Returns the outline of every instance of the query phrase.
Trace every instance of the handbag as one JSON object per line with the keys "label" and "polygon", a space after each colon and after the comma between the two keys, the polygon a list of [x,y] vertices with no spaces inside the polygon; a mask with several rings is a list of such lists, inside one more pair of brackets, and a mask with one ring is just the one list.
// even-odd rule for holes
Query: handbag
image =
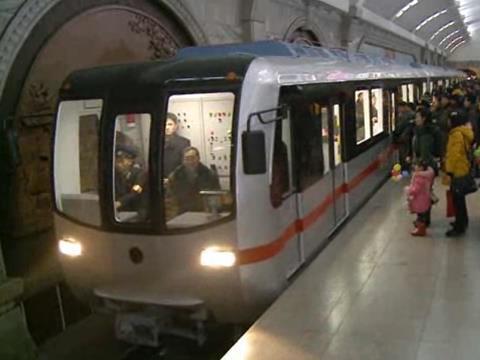
{"label": "handbag", "polygon": [[453,196],[451,191],[450,190],[446,190],[446,205],[447,203],[446,210],[446,217],[448,218],[455,217],[456,213],[455,214],[455,209],[453,201]]}
{"label": "handbag", "polygon": [[467,195],[473,193],[475,193],[478,189],[478,187],[472,174],[470,173],[465,176],[461,177],[453,177],[451,187],[452,185],[452,190],[456,193],[463,195]]}

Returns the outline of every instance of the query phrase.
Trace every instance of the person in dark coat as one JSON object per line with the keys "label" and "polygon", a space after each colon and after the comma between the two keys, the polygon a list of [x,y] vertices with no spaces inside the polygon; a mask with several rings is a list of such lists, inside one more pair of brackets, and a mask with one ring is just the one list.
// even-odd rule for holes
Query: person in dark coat
{"label": "person in dark coat", "polygon": [[477,108],[477,99],[475,95],[467,95],[464,100],[464,106],[466,110],[467,117],[467,121],[471,126],[474,133],[475,139],[474,137],[474,142],[478,144],[480,139],[479,118],[479,114]]}
{"label": "person in dark coat", "polygon": [[198,212],[204,211],[203,200],[199,192],[203,190],[220,190],[220,185],[217,175],[200,162],[200,154],[197,148],[193,147],[189,147],[184,150],[183,157],[183,163],[173,171],[168,180],[168,185],[177,205],[179,214],[189,211]]}
{"label": "person in dark coat", "polygon": [[434,169],[439,170],[435,160],[437,151],[435,148],[436,140],[439,136],[437,127],[432,124],[430,111],[427,109],[421,108],[416,112],[415,125],[413,129],[412,148],[412,153],[411,155],[414,160],[425,162],[426,164]]}
{"label": "person in dark coat", "polygon": [[445,153],[449,130],[449,115],[452,110],[451,105],[451,97],[447,93],[440,95],[439,99],[439,103],[434,105],[432,111],[432,122],[437,125],[439,129],[442,136],[441,158],[443,158]]}
{"label": "person in dark coat", "polygon": [[146,210],[145,199],[145,195],[147,192],[147,174],[141,165],[135,161],[138,155],[137,151],[132,145],[116,145],[115,154],[115,203],[117,211],[137,211]]}
{"label": "person in dark coat", "polygon": [[182,164],[183,153],[185,149],[191,145],[189,140],[177,134],[178,126],[178,118],[172,113],[167,113],[167,117],[165,127],[165,135],[164,158],[164,167],[163,165],[164,177],[166,178],[179,166]]}
{"label": "person in dark coat", "polygon": [[399,147],[399,153],[400,163],[403,169],[407,170],[410,165],[407,161],[408,156],[411,152],[411,139],[413,135],[414,121],[415,117],[415,113],[408,103],[402,101],[398,105],[398,112],[397,125],[393,133],[393,140]]}
{"label": "person in dark coat", "polygon": [[[441,141],[437,140],[442,137],[437,127],[431,122],[431,114],[429,110],[421,108],[422,109],[417,110],[415,120],[415,125],[413,129],[411,161],[416,163],[420,162],[433,169],[437,174],[438,170],[438,166],[435,159],[439,150],[436,150],[436,144]],[[430,225],[430,219],[431,207],[425,214],[426,227]]]}

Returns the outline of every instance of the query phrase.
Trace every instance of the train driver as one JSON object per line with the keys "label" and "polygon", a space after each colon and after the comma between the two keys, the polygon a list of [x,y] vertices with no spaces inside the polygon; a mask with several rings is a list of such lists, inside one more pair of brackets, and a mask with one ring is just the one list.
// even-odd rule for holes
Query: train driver
{"label": "train driver", "polygon": [[181,136],[177,134],[178,126],[178,119],[176,115],[172,113],[167,113],[167,117],[165,125],[165,135],[164,158],[164,177],[167,178],[176,168],[182,164],[183,152],[186,148],[190,146],[190,140]]}
{"label": "train driver", "polygon": [[178,209],[178,213],[183,213],[188,211],[199,212],[204,211],[203,200],[199,192],[203,190],[220,190],[220,185],[217,175],[200,161],[200,154],[197,148],[193,147],[189,147],[184,150],[182,165],[178,167],[170,176],[168,180],[168,186],[175,201]]}
{"label": "train driver", "polygon": [[147,182],[147,175],[143,168],[136,160],[138,156],[138,152],[134,147],[129,145],[120,144],[116,146],[115,155],[115,206],[118,211],[136,211],[141,212],[143,204],[141,199],[145,199],[146,186]]}

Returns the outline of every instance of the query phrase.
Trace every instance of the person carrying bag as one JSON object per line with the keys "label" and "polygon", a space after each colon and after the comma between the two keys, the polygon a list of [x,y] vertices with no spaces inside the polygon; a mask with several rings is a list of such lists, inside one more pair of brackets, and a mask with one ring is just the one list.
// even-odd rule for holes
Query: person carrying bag
{"label": "person carrying bag", "polygon": [[451,182],[450,189],[452,194],[455,211],[455,221],[451,224],[453,228],[446,232],[446,236],[452,237],[464,234],[468,226],[469,221],[465,196],[478,190],[472,174],[472,161],[471,152],[474,136],[472,129],[467,125],[467,118],[465,114],[459,111],[450,112],[449,120],[451,129],[449,133],[445,161],[445,172],[451,177]]}

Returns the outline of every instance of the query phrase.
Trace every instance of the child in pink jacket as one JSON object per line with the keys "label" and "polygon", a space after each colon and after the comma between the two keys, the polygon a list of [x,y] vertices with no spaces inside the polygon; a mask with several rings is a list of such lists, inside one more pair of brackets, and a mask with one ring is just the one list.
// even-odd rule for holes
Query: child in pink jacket
{"label": "child in pink jacket", "polygon": [[434,176],[434,170],[429,166],[423,162],[419,162],[415,166],[410,185],[406,189],[409,207],[410,212],[417,214],[417,219],[415,222],[415,229],[410,232],[414,236],[426,236],[426,215],[431,206],[431,192]]}

